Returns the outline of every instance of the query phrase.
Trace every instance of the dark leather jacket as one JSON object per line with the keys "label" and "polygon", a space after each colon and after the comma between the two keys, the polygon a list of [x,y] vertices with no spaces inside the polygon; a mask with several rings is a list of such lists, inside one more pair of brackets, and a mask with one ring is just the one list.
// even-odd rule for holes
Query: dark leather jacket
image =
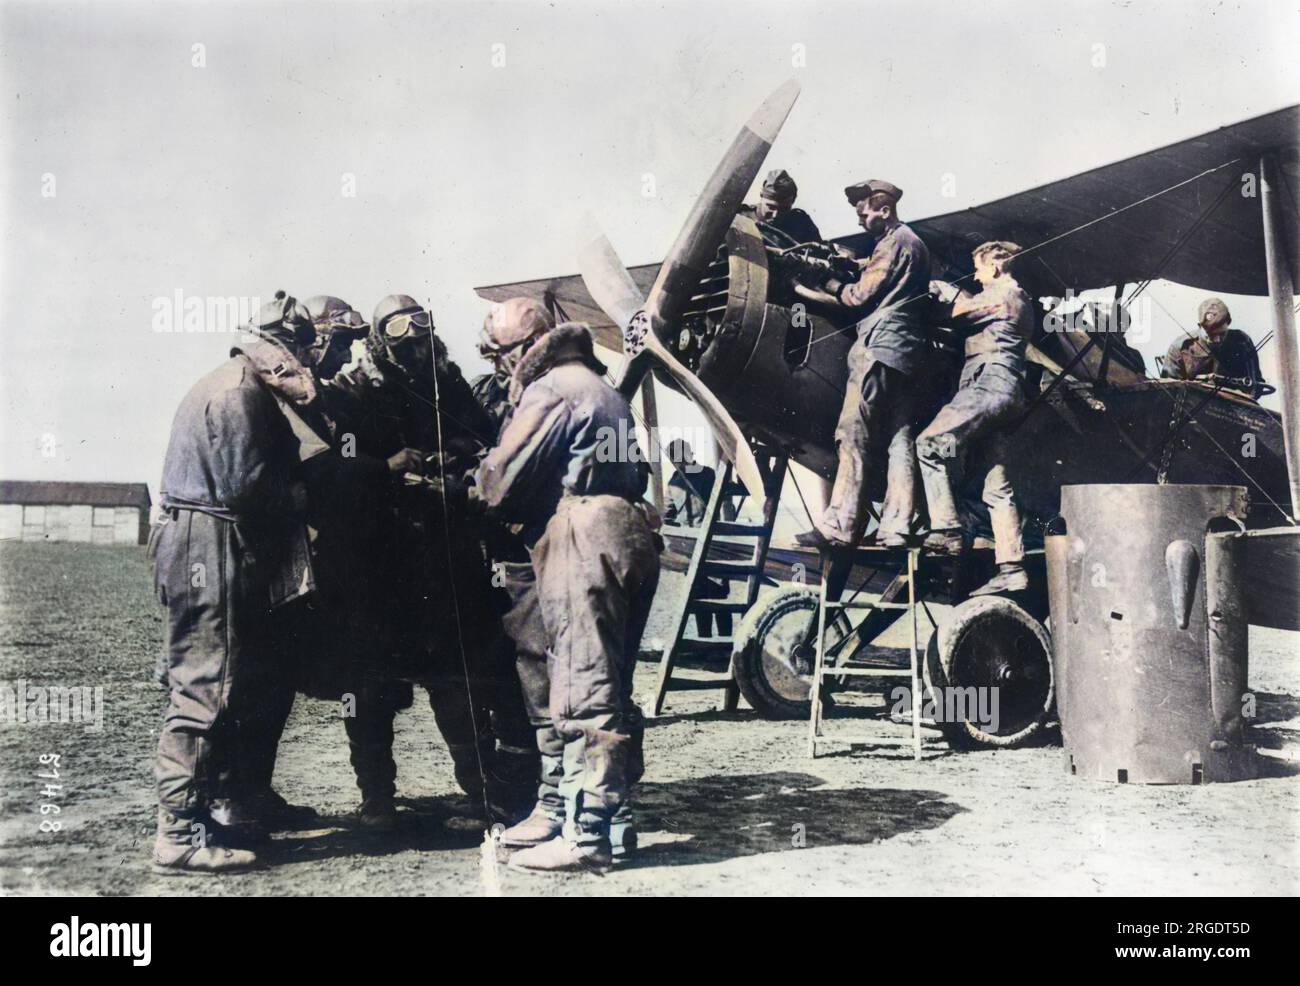
{"label": "dark leather jacket", "polygon": [[292,516],[294,506],[293,485],[298,459],[298,442],[270,390],[264,384],[250,358],[241,351],[199,380],[183,398],[174,418],[159,488],[162,507],[198,510],[229,521],[240,521],[259,526]]}

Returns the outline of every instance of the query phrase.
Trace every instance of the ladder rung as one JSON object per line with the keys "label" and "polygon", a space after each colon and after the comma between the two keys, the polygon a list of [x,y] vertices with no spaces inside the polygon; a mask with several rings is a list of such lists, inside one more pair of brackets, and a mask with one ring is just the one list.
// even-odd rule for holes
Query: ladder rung
{"label": "ladder rung", "polygon": [[937,556],[922,555],[919,548],[899,547],[891,547],[875,544],[860,544],[852,547],[845,547],[837,546],[834,550],[844,556],[850,555],[857,556],[904,556],[912,552],[918,552],[918,562],[922,557],[932,558]]}
{"label": "ladder rung", "polygon": [[736,522],[718,521],[713,524],[713,529],[716,534],[726,536],[766,536],[769,532],[768,528],[760,524],[748,524]]}
{"label": "ladder rung", "polygon": [[680,656],[693,653],[730,653],[734,645],[734,638],[721,636],[709,638],[684,638],[679,641],[676,652]]}
{"label": "ladder rung", "polygon": [[729,613],[741,613],[747,611],[750,607],[749,603],[742,600],[736,601],[708,599],[693,599],[687,604],[692,612]]}
{"label": "ladder rung", "polygon": [[[934,731],[942,731],[942,724],[930,718],[922,718],[917,722],[922,729],[928,729]],[[911,726],[911,720],[910,716],[906,717],[901,716],[897,717],[891,715],[889,720],[893,723],[909,727]]]}
{"label": "ladder rung", "polygon": [[823,668],[820,673],[821,677],[836,676],[866,676],[889,677],[913,677],[912,671],[908,668],[891,668],[857,667],[848,666],[840,667]]}
{"label": "ladder rung", "polygon": [[723,687],[729,687],[734,680],[730,673],[720,673],[707,677],[696,677],[688,678],[675,676],[671,678],[669,687],[673,690],[713,690]]}
{"label": "ladder rung", "polygon": [[758,567],[751,561],[733,561],[707,560],[701,563],[700,569],[703,574],[710,575],[724,575],[736,577],[747,576],[760,573]]}
{"label": "ladder rung", "polygon": [[885,746],[913,746],[914,742],[912,737],[841,735],[819,734],[814,741],[819,743],[830,742]]}
{"label": "ladder rung", "polygon": [[[653,707],[656,714],[662,709],[666,692],[672,689],[726,689],[726,709],[734,709],[738,692],[731,666],[735,641],[731,634],[700,638],[683,637],[688,622],[694,615],[696,632],[707,632],[710,615],[724,625],[748,611],[765,570],[762,563],[771,537],[786,469],[785,459],[774,451],[763,456],[761,490],[754,491],[754,501],[763,508],[756,524],[753,513],[746,513],[746,519],[725,519],[739,498],[748,498],[751,492],[735,478],[734,466],[729,463],[721,471],[709,497],[709,505],[691,551],[689,591],[674,606],[673,645],[662,652]],[[711,280],[696,287],[695,307],[708,309],[703,314],[724,313],[726,305],[714,306],[715,298],[725,298],[724,287],[728,274],[726,257],[710,265],[707,276]],[[673,664],[679,657],[694,658],[692,669],[702,664],[714,673],[701,677],[674,677]],[[729,591],[733,581],[743,580],[748,589],[746,601],[732,600]]]}
{"label": "ladder rung", "polygon": [[839,609],[869,609],[892,610],[906,610],[910,607],[908,603],[876,602],[866,601],[858,602],[854,601],[842,602],[835,602],[827,601],[826,610]]}

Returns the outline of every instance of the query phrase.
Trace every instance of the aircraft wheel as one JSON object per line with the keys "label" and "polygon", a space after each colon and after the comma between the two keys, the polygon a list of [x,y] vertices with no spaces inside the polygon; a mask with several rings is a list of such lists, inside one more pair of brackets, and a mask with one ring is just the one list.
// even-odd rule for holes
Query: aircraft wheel
{"label": "aircraft wheel", "polygon": [[[740,691],[750,705],[764,718],[775,719],[807,718],[810,714],[811,671],[815,657],[815,626],[820,594],[817,588],[797,585],[783,588],[758,600],[737,629],[733,656],[734,676]],[[843,637],[843,628],[838,621],[827,625],[828,646]],[[811,639],[804,645],[805,636]]]}
{"label": "aircraft wheel", "polygon": [[[950,618],[931,638],[925,660],[926,683],[938,704],[948,688],[997,689],[997,725],[965,720],[941,722],[944,734],[953,748],[1009,747],[1022,744],[1039,732],[1051,713],[1055,699],[1049,635],[1042,623],[1010,600],[996,596],[971,598],[955,607]],[[992,713],[992,691],[966,693],[965,702],[969,713],[972,701],[984,703],[973,707]]]}

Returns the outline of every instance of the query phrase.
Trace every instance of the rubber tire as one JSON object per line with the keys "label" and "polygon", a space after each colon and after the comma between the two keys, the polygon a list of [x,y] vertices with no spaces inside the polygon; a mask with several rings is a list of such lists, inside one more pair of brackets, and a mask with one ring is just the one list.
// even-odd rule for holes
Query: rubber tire
{"label": "rubber tire", "polygon": [[924,666],[926,688],[963,687],[963,682],[950,682],[949,678],[954,658],[968,634],[987,630],[1000,623],[1009,623],[1009,629],[1028,630],[1040,645],[1040,658],[1045,667],[1048,687],[1041,711],[1033,721],[1012,733],[1001,735],[987,732],[969,721],[940,723],[941,729],[951,746],[958,749],[1009,748],[1024,744],[1041,731],[1054,710],[1054,679],[1052,670],[1050,637],[1044,625],[1011,600],[998,596],[984,596],[968,599],[955,607],[950,618],[933,634],[926,651]]}
{"label": "rubber tire", "polygon": [[809,719],[810,701],[795,702],[774,690],[768,680],[764,669],[762,641],[778,621],[801,609],[815,615],[821,594],[815,586],[789,585],[760,597],[746,614],[736,631],[733,652],[733,676],[743,697],[758,714],[767,719]]}

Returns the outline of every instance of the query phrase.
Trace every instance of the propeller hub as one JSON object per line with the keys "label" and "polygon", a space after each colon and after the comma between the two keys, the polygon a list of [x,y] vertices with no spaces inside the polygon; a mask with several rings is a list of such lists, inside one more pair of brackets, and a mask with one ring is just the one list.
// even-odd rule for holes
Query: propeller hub
{"label": "propeller hub", "polygon": [[645,347],[652,325],[650,315],[644,310],[640,310],[632,318],[623,332],[625,353],[630,357],[635,355]]}

